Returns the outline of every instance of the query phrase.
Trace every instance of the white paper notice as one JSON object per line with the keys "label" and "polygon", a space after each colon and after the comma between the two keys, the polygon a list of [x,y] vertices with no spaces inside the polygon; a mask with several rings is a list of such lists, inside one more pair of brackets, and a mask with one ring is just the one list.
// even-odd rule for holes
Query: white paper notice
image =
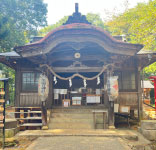
{"label": "white paper notice", "polygon": [[129,111],[128,107],[123,107],[122,106],[121,111],[124,112],[128,113],[128,109]]}
{"label": "white paper notice", "polygon": [[59,99],[59,94],[55,93],[54,94],[54,99]]}

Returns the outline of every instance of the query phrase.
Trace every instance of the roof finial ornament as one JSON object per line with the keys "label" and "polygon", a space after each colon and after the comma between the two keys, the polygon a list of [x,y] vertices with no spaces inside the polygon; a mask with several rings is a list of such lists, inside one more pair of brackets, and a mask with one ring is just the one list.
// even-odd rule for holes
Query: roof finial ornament
{"label": "roof finial ornament", "polygon": [[78,3],[75,3],[75,13],[78,13],[79,11],[79,7]]}
{"label": "roof finial ornament", "polygon": [[69,16],[68,19],[63,25],[75,23],[80,23],[90,24],[92,23],[88,22],[88,19],[87,21],[86,16],[82,15],[81,14],[79,11],[79,7],[78,3],[75,3],[75,12],[71,15],[73,16]]}

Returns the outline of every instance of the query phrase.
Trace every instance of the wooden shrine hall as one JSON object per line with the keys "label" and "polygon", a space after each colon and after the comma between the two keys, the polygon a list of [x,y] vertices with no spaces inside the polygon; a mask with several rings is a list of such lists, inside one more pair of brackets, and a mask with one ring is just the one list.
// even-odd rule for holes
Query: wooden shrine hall
{"label": "wooden shrine hall", "polygon": [[[38,80],[41,74],[45,74],[49,81],[49,92],[48,97],[46,100],[46,109],[60,108],[64,108],[68,109],[73,108],[94,108],[94,112],[98,107],[101,110],[106,110],[108,118],[108,126],[114,126],[114,113],[126,113],[133,115],[137,112],[138,116],[142,108],[141,105],[141,101],[140,70],[147,65],[149,61],[146,54],[137,54],[143,47],[143,45],[137,44],[132,44],[116,39],[100,28],[96,27],[86,20],[86,17],[79,12],[78,8],[78,4],[76,4],[75,11],[72,16],[69,17],[66,23],[50,32],[43,38],[38,37],[39,40],[23,46],[15,47],[14,51],[0,56],[1,62],[14,69],[16,73],[15,89],[15,107],[41,107],[41,100],[39,95],[38,97]],[[116,77],[118,83],[112,87],[117,91],[117,97],[113,98],[109,95],[110,88],[108,84],[108,80],[111,77]],[[152,57],[151,63],[154,61]]]}

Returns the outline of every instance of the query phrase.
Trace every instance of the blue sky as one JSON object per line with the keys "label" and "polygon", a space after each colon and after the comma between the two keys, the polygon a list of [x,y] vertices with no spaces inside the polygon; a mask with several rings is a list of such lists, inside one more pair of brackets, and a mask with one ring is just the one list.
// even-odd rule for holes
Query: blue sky
{"label": "blue sky", "polygon": [[[148,2],[148,0],[45,0],[43,1],[48,4],[48,24],[54,24],[58,21],[65,16],[71,15],[74,11],[75,7],[75,3],[79,3],[79,11],[84,15],[91,12],[92,13],[96,13],[100,15],[103,20],[105,20],[109,19],[112,13],[117,14],[123,12],[124,12],[125,8],[130,8],[134,7],[140,2]],[[125,4],[127,4],[126,2],[128,1],[128,5]]]}

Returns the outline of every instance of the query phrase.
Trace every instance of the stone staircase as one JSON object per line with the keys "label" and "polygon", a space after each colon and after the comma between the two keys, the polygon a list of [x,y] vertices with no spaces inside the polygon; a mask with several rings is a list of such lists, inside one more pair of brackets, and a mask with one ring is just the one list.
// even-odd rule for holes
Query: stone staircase
{"label": "stone staircase", "polygon": [[[49,129],[94,129],[94,120],[92,111],[95,109],[83,108],[53,108],[51,114],[51,116],[49,124]],[[96,116],[98,122],[103,122],[103,118],[101,114],[99,114],[98,117]],[[97,128],[103,128],[103,124],[98,124]]]}

